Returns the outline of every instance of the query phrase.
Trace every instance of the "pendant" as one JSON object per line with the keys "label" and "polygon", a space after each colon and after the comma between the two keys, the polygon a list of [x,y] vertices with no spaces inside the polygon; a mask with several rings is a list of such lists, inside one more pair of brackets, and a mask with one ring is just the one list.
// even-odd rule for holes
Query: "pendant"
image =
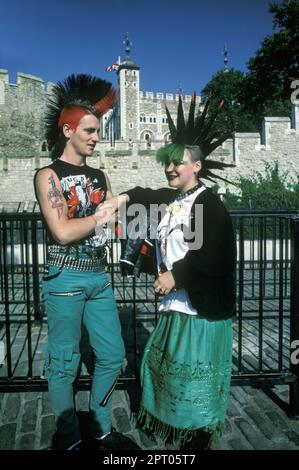
{"label": "pendant", "polygon": [[173,212],[178,212],[180,211],[182,206],[181,205],[181,204],[174,202],[176,203],[174,203],[168,207],[167,211],[171,214],[175,213]]}

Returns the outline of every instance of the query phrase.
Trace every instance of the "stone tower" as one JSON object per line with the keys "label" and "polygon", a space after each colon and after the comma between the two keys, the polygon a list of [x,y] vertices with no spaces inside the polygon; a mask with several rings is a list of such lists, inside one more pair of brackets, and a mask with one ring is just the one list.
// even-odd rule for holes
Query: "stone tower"
{"label": "stone tower", "polygon": [[131,138],[134,142],[138,140],[140,131],[139,126],[139,117],[140,113],[139,106],[140,80],[140,67],[134,63],[130,56],[130,48],[131,44],[129,40],[128,33],[126,33],[124,43],[126,46],[126,58],[121,62],[117,72],[118,76],[119,97],[120,115],[120,138],[127,141]]}

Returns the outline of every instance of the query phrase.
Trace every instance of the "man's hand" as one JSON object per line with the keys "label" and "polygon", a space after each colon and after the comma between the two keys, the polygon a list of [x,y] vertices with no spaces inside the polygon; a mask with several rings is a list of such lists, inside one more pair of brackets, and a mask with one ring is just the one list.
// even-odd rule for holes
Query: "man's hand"
{"label": "man's hand", "polygon": [[175,281],[171,271],[167,271],[167,272],[160,274],[157,280],[156,280],[154,284],[155,292],[164,295],[168,294],[175,286]]}
{"label": "man's hand", "polygon": [[114,210],[119,210],[120,208],[124,203],[129,201],[129,196],[126,194],[120,194],[122,195],[112,197],[108,200],[103,203],[102,206],[105,207],[105,204],[109,204],[113,206],[116,209]]}
{"label": "man's hand", "polygon": [[110,200],[98,205],[94,214],[93,213],[93,217],[98,225],[104,225],[104,224],[116,222],[117,218],[117,210],[115,207],[115,205],[110,203],[111,198]]}

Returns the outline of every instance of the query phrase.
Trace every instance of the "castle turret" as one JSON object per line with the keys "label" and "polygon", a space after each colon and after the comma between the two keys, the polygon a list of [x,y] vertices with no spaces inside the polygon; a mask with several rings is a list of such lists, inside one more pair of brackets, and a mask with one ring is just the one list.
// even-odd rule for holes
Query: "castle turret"
{"label": "castle turret", "polygon": [[134,63],[130,56],[130,50],[131,43],[129,40],[128,33],[126,33],[124,43],[126,46],[126,57],[120,64],[118,71],[119,98],[120,112],[120,136],[125,140],[131,139],[135,141],[139,139],[139,116],[140,112],[139,107],[139,102],[140,80],[139,82],[140,67]]}

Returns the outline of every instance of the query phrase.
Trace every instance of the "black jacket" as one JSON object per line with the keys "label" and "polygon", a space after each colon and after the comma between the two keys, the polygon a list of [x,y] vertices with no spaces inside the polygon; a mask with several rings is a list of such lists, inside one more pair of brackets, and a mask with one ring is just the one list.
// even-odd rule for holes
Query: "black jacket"
{"label": "black jacket", "polygon": [[[226,209],[217,195],[213,193],[210,189],[206,188],[203,192],[198,195],[191,209],[190,229],[194,232],[195,214],[195,204],[203,204],[203,243],[200,249],[190,249],[183,258],[173,263],[172,271],[177,288],[184,288],[187,292],[193,306],[201,316],[213,319],[222,319],[231,317],[234,313],[235,307],[235,280],[236,258],[236,247],[234,231],[231,219]],[[131,197],[129,204],[138,203],[147,207],[151,204],[171,203],[179,192],[168,188],[154,189],[137,187],[125,192]],[[155,261],[152,257],[152,267]]]}

